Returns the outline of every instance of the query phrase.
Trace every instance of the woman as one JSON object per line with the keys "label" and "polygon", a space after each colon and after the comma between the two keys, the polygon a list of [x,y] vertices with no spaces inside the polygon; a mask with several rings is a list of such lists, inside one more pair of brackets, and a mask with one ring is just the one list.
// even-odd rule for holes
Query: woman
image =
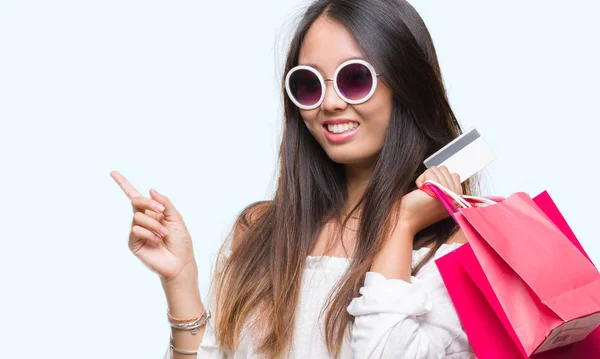
{"label": "woman", "polygon": [[131,251],[160,276],[167,298],[173,340],[164,358],[381,358],[468,358],[474,356],[433,260],[459,246],[466,239],[438,201],[417,188],[430,178],[460,194],[473,192],[474,182],[461,180],[443,167],[424,170],[423,160],[462,133],[448,103],[432,40],[418,13],[404,0],[339,0],[315,2],[307,9],[290,45],[282,87],[285,104],[283,140],[280,149],[280,173],[274,199],[253,204],[244,209],[220,252],[207,306],[201,304],[191,240],[182,218],[168,198],[151,189],[151,198],[142,197],[117,171],[111,174],[131,199],[135,214],[129,242]]}

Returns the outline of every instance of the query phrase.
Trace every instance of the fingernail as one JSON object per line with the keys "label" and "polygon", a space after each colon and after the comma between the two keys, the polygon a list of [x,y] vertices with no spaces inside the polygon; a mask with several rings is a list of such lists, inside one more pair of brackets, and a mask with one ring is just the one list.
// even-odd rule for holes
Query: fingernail
{"label": "fingernail", "polygon": [[156,209],[160,212],[164,211],[165,207],[163,205],[159,204],[155,204],[155,209]]}
{"label": "fingernail", "polygon": [[167,235],[168,234],[168,230],[164,227],[161,227],[160,229],[160,233],[163,235]]}

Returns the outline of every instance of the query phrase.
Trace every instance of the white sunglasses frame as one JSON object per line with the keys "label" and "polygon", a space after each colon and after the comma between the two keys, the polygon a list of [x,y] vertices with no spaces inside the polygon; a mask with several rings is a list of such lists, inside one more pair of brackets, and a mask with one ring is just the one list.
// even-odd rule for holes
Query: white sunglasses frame
{"label": "white sunglasses frame", "polygon": [[[325,81],[333,81],[335,91],[339,97],[347,103],[352,105],[364,103],[372,97],[377,87],[377,77],[380,76],[375,70],[371,64],[364,60],[358,59],[351,59],[339,65],[334,74],[333,79],[324,79],[320,72],[308,65],[298,65],[291,69],[286,76],[285,83],[286,92],[288,96],[297,107],[304,110],[312,110],[320,106],[324,99],[326,91]],[[370,72],[373,80],[371,89],[367,95],[359,100],[351,100],[345,97],[338,88],[337,81],[337,77],[342,68],[351,64],[360,64],[365,66]],[[308,106],[300,104],[292,94],[290,86],[290,78],[292,74],[299,70],[308,70],[315,74],[319,80],[321,85],[321,98],[313,105]]]}

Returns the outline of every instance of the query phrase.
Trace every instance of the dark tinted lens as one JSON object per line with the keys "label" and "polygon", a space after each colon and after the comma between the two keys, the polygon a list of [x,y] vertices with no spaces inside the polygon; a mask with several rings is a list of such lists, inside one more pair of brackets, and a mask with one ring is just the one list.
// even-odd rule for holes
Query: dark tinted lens
{"label": "dark tinted lens", "polygon": [[360,100],[367,96],[371,90],[373,83],[373,79],[371,73],[367,67],[363,64],[353,63],[344,67],[338,72],[337,83],[338,88],[342,94],[344,96],[348,99],[354,101]]}
{"label": "dark tinted lens", "polygon": [[322,92],[321,84],[316,74],[308,70],[300,69],[292,73],[289,80],[290,89],[293,96],[299,103],[305,106],[310,106],[316,104],[320,99]]}

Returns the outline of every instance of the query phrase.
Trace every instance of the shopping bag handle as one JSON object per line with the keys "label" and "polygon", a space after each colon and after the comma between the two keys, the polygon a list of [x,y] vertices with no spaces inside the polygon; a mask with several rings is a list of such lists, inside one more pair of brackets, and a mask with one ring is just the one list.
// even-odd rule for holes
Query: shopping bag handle
{"label": "shopping bag handle", "polygon": [[448,197],[452,199],[463,208],[468,208],[472,207],[472,205],[459,195],[451,190],[435,181],[431,180],[427,180],[423,183],[432,185],[436,187],[441,191],[445,193]]}
{"label": "shopping bag handle", "polygon": [[[480,197],[464,195],[459,195],[451,190],[433,180],[426,180],[420,189],[433,196],[441,200],[446,199],[446,204],[450,205],[450,208],[454,211],[458,210],[454,204],[448,199],[453,199],[462,208],[468,208],[472,207],[471,202],[485,203],[489,205],[494,205],[504,200],[504,198],[496,196],[490,197]],[[439,191],[433,191],[434,187]]]}
{"label": "shopping bag handle", "polygon": [[457,224],[459,223],[456,218],[455,213],[459,210],[447,194],[443,192],[436,186],[432,184],[428,183],[424,183],[420,188],[433,197],[438,199],[450,214]]}

